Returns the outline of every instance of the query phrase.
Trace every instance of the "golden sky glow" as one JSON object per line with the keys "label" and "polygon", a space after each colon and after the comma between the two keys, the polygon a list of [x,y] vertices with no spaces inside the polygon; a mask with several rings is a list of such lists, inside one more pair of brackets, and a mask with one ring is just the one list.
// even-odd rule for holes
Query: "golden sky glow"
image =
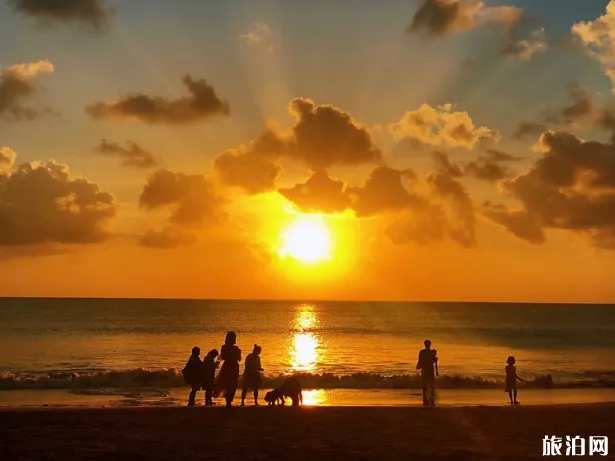
{"label": "golden sky glow", "polygon": [[[599,0],[574,7],[524,0],[473,2],[457,0],[459,9],[444,8],[442,0],[390,1],[382,9],[362,0],[350,11],[337,2],[263,1],[234,0],[221,4],[99,0],[84,0],[88,8],[36,6],[28,9],[19,2],[0,2],[0,40],[14,45],[0,50],[0,296],[63,296],[338,299],[615,302],[615,222],[615,126],[613,66],[615,59],[615,1]],[[309,367],[319,343],[307,331],[296,337],[295,363]]]}

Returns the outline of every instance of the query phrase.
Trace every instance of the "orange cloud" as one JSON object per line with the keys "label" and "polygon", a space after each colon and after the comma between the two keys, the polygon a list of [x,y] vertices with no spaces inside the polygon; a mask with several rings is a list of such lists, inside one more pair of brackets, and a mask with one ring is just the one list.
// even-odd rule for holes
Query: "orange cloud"
{"label": "orange cloud", "polygon": [[45,163],[22,163],[11,173],[0,176],[0,245],[5,246],[33,245],[48,243],[92,243],[106,240],[110,235],[105,229],[106,224],[116,213],[115,198],[111,193],[101,191],[98,185],[84,178],[71,175],[68,166],[49,161]]}
{"label": "orange cloud", "polygon": [[454,111],[452,104],[447,104],[436,108],[424,103],[419,109],[406,112],[398,122],[389,126],[390,130],[397,139],[412,139],[424,144],[436,147],[460,147],[468,149],[472,149],[480,142],[484,140],[499,141],[500,137],[500,132],[484,127],[476,127],[467,112]]}
{"label": "orange cloud", "polygon": [[94,147],[94,151],[106,157],[117,157],[122,159],[121,165],[125,166],[141,168],[148,168],[157,166],[158,162],[154,156],[149,152],[145,150],[137,144],[129,140],[126,143],[127,147],[123,147],[117,143],[107,141],[103,139],[98,146]]}
{"label": "orange cloud", "polygon": [[0,115],[7,119],[16,121],[29,120],[33,120],[51,113],[50,109],[46,108],[42,109],[36,109],[29,107],[23,105],[24,100],[38,93],[40,89],[37,79],[38,75],[44,73],[53,73],[54,69],[53,64],[48,61],[40,61],[31,63],[13,65],[6,68],[0,68]]}
{"label": "orange cloud", "polygon": [[170,208],[172,212],[170,221],[176,224],[190,226],[199,226],[205,224],[214,224],[220,222],[225,216],[222,210],[222,205],[227,202],[220,196],[211,182],[204,175],[194,174],[175,173],[164,169],[159,169],[148,177],[147,182],[140,196],[140,205],[147,209]]}

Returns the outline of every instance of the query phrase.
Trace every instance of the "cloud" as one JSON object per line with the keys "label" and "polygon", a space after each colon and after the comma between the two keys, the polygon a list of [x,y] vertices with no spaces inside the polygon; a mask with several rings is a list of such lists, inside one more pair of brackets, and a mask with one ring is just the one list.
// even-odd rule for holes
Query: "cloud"
{"label": "cloud", "polygon": [[11,169],[14,163],[16,156],[15,152],[11,148],[7,147],[0,147],[0,174],[7,172]]}
{"label": "cloud", "polygon": [[124,166],[142,168],[149,168],[158,166],[158,162],[154,156],[149,152],[140,147],[139,145],[129,140],[125,142],[127,147],[123,147],[117,143],[113,142],[109,142],[103,139],[98,146],[94,147],[94,151],[106,157],[117,157],[122,160],[121,165]]}
{"label": "cloud", "polygon": [[303,161],[313,169],[325,168],[335,165],[356,165],[367,163],[378,162],[381,158],[381,152],[372,142],[371,135],[365,126],[358,123],[347,113],[332,105],[316,105],[312,100],[305,98],[297,98],[290,101],[289,110],[296,120],[292,130],[294,137],[290,153],[294,157]]}
{"label": "cloud", "polygon": [[226,202],[218,193],[212,184],[204,175],[194,174],[175,173],[164,169],[159,169],[148,177],[147,182],[140,196],[140,205],[147,209],[171,208],[172,212],[170,220],[174,224],[190,226],[199,226],[205,224],[216,224],[225,218],[221,206]]}
{"label": "cloud", "polygon": [[522,207],[516,210],[496,205],[487,205],[485,214],[515,235],[532,243],[541,243],[545,241],[543,229],[556,229],[567,230],[584,234],[593,238],[594,244],[609,248],[614,243],[610,236],[615,236],[615,145],[591,141],[584,141],[569,133],[554,131],[548,131],[541,136],[538,146],[543,155],[534,165],[530,171],[513,179],[502,182],[505,193],[518,199]]}
{"label": "cloud", "polygon": [[5,246],[32,245],[48,243],[92,243],[106,240],[109,236],[105,229],[105,225],[116,213],[115,197],[111,194],[101,191],[98,185],[84,178],[71,176],[68,166],[49,161],[45,163],[22,163],[12,173],[0,175],[0,245]]}
{"label": "cloud", "polygon": [[603,109],[598,107],[595,103],[590,93],[584,88],[576,83],[571,83],[567,85],[567,91],[570,98],[572,100],[572,104],[563,108],[556,113],[548,115],[545,121],[556,124],[574,128],[596,128],[608,131],[612,131],[615,138],[615,107]]}
{"label": "cloud", "polygon": [[516,40],[513,38],[506,43],[500,51],[502,57],[510,59],[520,59],[527,60],[531,59],[534,54],[541,52],[546,51],[549,47],[544,29],[540,29],[531,33],[528,39],[522,40]]}
{"label": "cloud", "polygon": [[387,212],[398,212],[423,203],[423,199],[417,195],[408,191],[404,185],[415,178],[415,174],[410,170],[399,170],[384,166],[379,166],[374,169],[366,180],[361,186],[353,187],[348,187],[347,191],[351,198],[352,208],[358,217],[368,217]]}
{"label": "cloud", "polygon": [[198,242],[198,238],[194,234],[188,233],[173,227],[166,227],[160,230],[149,230],[139,238],[139,244],[146,247],[162,249],[170,249],[194,244]]}
{"label": "cloud", "polygon": [[223,152],[214,159],[214,168],[224,183],[228,185],[242,187],[249,195],[274,190],[277,179],[282,170],[279,162],[284,159],[299,161],[312,170],[321,170],[335,165],[346,166],[355,166],[367,163],[380,163],[382,156],[380,150],[373,144],[371,135],[367,128],[357,122],[347,113],[336,107],[329,105],[316,105],[311,99],[299,98],[290,101],[289,110],[296,120],[289,130],[281,131],[272,122],[265,132],[245,146]]}
{"label": "cloud", "polygon": [[407,215],[396,220],[384,231],[394,245],[404,245],[415,243],[424,246],[441,242],[446,238],[448,231],[448,220],[444,209],[438,205],[430,205],[420,210],[415,210]]}
{"label": "cloud", "polygon": [[476,244],[474,208],[472,200],[466,188],[456,179],[464,175],[457,166],[451,164],[447,156],[442,153],[437,152],[433,154],[436,166],[436,173],[430,174],[427,179],[435,196],[444,199],[447,203],[451,210],[452,216],[448,231],[450,237],[462,246],[467,247],[474,247]]}
{"label": "cloud", "polygon": [[606,7],[606,14],[593,21],[575,23],[572,28],[572,34],[584,44],[588,53],[602,64],[604,70],[606,75],[611,81],[615,93],[615,0],[611,0]]}
{"label": "cloud", "polygon": [[342,180],[336,179],[332,179],[325,170],[315,170],[310,176],[305,183],[296,185],[291,188],[279,188],[278,192],[302,211],[307,212],[318,212],[331,213],[344,211],[350,204],[350,199],[346,191],[346,185]]}
{"label": "cloud", "polygon": [[251,195],[274,190],[276,186],[276,181],[282,170],[278,158],[287,148],[286,144],[276,133],[275,128],[271,128],[245,146],[225,151],[214,159],[214,168],[221,180],[227,185],[240,187],[247,193]]}
{"label": "cloud", "polygon": [[516,130],[513,135],[513,138],[520,140],[528,136],[537,136],[541,134],[547,130],[547,126],[543,124],[536,123],[534,122],[524,121],[519,123]]}
{"label": "cloud", "polygon": [[505,165],[501,163],[519,160],[520,158],[506,153],[494,150],[488,150],[486,155],[481,155],[474,161],[470,162],[465,165],[465,175],[490,182],[496,182],[511,176],[513,172]]}
{"label": "cloud", "polygon": [[81,23],[98,30],[104,29],[107,24],[114,17],[114,11],[106,5],[106,0],[9,0],[9,4],[17,11],[26,16],[32,17],[44,25],[59,23]]}
{"label": "cloud", "polygon": [[503,226],[510,232],[517,237],[533,244],[543,244],[546,240],[539,216],[534,214],[530,214],[524,210],[511,210],[507,207],[502,205],[495,205],[490,202],[486,202],[483,210],[483,214],[495,222]]}
{"label": "cloud", "polygon": [[246,33],[239,36],[239,39],[243,41],[250,46],[264,46],[267,52],[273,52],[273,46],[270,42],[271,31],[267,25],[267,24],[261,21],[262,22],[258,22],[252,23],[249,32]]}
{"label": "cloud", "polygon": [[418,110],[407,111],[397,123],[390,125],[390,130],[398,140],[407,138],[419,141],[424,144],[436,147],[462,147],[468,149],[472,149],[483,140],[500,141],[500,133],[496,130],[492,130],[486,127],[476,127],[467,112],[454,111],[452,105],[448,104],[436,108],[424,103]]}
{"label": "cloud", "polygon": [[176,124],[191,123],[218,115],[228,116],[230,112],[228,102],[219,98],[212,86],[203,79],[194,79],[189,75],[185,75],[182,80],[191,95],[176,99],[168,99],[158,96],[152,96],[138,93],[123,95],[117,101],[107,102],[98,102],[86,107],[86,113],[95,119],[106,120],[137,120],[147,124]]}
{"label": "cloud", "polygon": [[510,6],[486,7],[483,1],[465,0],[425,0],[414,16],[412,23],[408,29],[409,32],[422,32],[432,36],[444,36],[456,33],[467,32],[487,24],[513,24],[524,18],[523,10],[516,7]]}
{"label": "cloud", "polygon": [[23,105],[24,100],[37,94],[41,89],[37,80],[38,75],[42,73],[53,73],[54,68],[51,62],[47,61],[39,61],[31,63],[13,65],[6,68],[0,68],[0,115],[9,120],[19,121],[36,119],[43,115],[52,113],[49,109],[35,109]]}

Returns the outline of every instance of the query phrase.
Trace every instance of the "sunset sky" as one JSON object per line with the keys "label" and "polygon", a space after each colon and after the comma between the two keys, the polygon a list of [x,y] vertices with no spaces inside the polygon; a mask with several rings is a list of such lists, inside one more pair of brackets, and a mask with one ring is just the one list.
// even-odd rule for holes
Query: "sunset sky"
{"label": "sunset sky", "polygon": [[598,302],[615,302],[615,80],[615,0],[395,0],[313,1],[287,0],[82,0],[0,0],[0,296],[40,296]]}

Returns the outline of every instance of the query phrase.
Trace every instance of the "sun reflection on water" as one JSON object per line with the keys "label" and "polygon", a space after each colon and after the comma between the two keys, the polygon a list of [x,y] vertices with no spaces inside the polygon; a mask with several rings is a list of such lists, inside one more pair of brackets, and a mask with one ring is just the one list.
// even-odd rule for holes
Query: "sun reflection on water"
{"label": "sun reflection on water", "polygon": [[312,330],[318,326],[318,315],[313,305],[298,305],[296,311],[294,328],[299,331],[294,333],[289,353],[290,355],[290,361],[293,371],[308,372],[315,372],[317,367],[320,351],[318,336]]}
{"label": "sun reflection on water", "polygon": [[303,396],[303,405],[308,406],[315,406],[324,404],[327,400],[327,397],[325,391],[321,389],[314,390],[304,390],[302,394]]}

